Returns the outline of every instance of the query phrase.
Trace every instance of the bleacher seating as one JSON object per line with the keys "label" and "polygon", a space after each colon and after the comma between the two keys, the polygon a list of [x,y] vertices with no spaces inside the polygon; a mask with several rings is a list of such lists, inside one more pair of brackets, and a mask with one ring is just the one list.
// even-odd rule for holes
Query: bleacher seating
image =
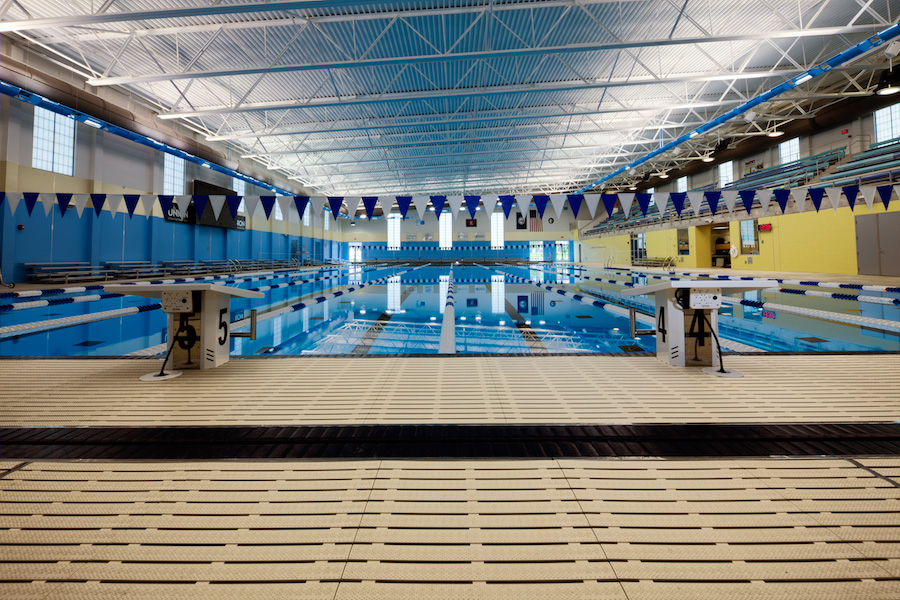
{"label": "bleacher seating", "polygon": [[872,145],[866,151],[853,155],[849,161],[838,166],[834,172],[820,177],[820,181],[827,186],[838,186],[870,184],[885,181],[897,181],[900,177],[900,138],[896,138]]}

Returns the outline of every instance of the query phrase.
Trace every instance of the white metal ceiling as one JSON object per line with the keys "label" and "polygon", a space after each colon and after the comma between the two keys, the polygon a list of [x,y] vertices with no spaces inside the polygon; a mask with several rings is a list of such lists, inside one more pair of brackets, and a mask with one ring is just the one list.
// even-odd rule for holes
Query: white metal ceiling
{"label": "white metal ceiling", "polygon": [[[162,119],[180,119],[198,132],[298,181],[309,191],[330,194],[556,192],[573,191],[894,23],[900,6],[893,0],[435,0],[404,2],[302,0],[259,2],[218,2],[169,0],[0,0],[0,30],[43,50],[61,54],[95,86],[121,85],[156,106]],[[882,53],[872,53],[853,65],[830,72],[763,106],[756,122],[737,120],[695,140],[677,157],[665,154],[609,183],[620,186],[697,158],[725,139],[761,134],[787,119],[807,114],[847,96],[870,93],[873,72],[886,65]]]}

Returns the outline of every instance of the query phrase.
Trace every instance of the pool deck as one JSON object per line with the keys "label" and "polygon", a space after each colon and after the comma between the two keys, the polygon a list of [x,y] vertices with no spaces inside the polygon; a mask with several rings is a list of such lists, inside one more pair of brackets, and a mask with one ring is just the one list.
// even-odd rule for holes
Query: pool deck
{"label": "pool deck", "polygon": [[[159,367],[159,359],[0,359],[0,597],[5,598],[486,598],[564,598],[649,600],[711,598],[843,600],[900,599],[900,354],[726,356],[726,367],[745,373],[741,379],[723,379],[669,367],[648,356],[272,358],[234,360],[222,367],[154,384],[137,379]],[[159,456],[190,456],[189,436],[223,432],[214,459],[159,460]],[[809,435],[790,446],[755,443],[750,437]],[[260,454],[241,454],[254,435],[273,437]],[[879,441],[831,447],[872,430]],[[738,440],[747,454],[737,455],[726,438],[712,444],[705,434]],[[481,435],[477,444],[464,437],[436,437],[461,429]],[[609,442],[622,431],[641,441]],[[131,458],[99,460],[109,449]],[[300,446],[308,449],[302,460],[288,457]],[[871,284],[842,276],[818,279]],[[616,452],[597,452],[604,442]]]}

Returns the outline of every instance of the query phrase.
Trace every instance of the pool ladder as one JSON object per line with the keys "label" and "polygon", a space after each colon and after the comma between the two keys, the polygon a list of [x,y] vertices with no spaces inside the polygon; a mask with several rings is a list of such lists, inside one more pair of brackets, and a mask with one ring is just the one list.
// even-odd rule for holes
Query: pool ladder
{"label": "pool ladder", "polygon": [[[631,306],[628,307],[629,312],[630,328],[630,337],[634,338],[645,335],[656,335],[656,329],[637,329],[637,318],[638,308]],[[641,313],[648,316],[654,316],[650,313],[642,310]]]}

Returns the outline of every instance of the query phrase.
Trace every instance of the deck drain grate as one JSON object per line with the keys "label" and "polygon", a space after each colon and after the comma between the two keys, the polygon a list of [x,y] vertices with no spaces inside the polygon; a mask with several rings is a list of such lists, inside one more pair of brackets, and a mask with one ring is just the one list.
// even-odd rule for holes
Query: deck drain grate
{"label": "deck drain grate", "polygon": [[619,348],[626,352],[643,352],[644,348],[639,345],[629,344],[631,345],[620,345]]}
{"label": "deck drain grate", "polygon": [[87,347],[103,344],[104,343],[103,341],[93,340],[88,340],[78,343],[74,344],[74,346],[78,346]]}

